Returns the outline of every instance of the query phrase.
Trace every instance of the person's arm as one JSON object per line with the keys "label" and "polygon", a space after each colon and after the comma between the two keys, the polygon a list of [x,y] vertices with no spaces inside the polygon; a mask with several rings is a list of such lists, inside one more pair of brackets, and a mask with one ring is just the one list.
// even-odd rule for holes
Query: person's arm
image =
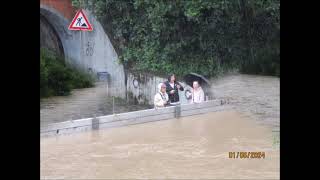
{"label": "person's arm", "polygon": [[163,107],[164,105],[162,98],[161,99],[160,94],[156,94],[154,98],[154,103],[155,107]]}
{"label": "person's arm", "polygon": [[190,96],[191,98],[190,99],[190,103],[194,103],[194,93],[192,88]]}
{"label": "person's arm", "polygon": [[200,94],[200,102],[204,102],[205,98],[204,96],[204,92],[203,89],[201,89]]}
{"label": "person's arm", "polygon": [[175,88],[172,88],[169,82],[167,82],[166,85],[166,93],[169,95],[173,95],[175,92]]}
{"label": "person's arm", "polygon": [[169,105],[170,104],[169,99],[169,97],[167,93],[165,94],[165,98],[166,100],[165,105]]}
{"label": "person's arm", "polygon": [[170,84],[166,82],[165,84],[166,86],[166,93],[169,94],[170,94],[171,88]]}

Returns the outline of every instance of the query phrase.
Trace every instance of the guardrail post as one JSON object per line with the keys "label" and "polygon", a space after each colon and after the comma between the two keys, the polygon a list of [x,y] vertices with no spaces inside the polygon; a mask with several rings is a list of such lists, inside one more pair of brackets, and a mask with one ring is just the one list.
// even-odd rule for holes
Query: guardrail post
{"label": "guardrail post", "polygon": [[175,108],[175,118],[180,118],[181,114],[181,108],[180,104],[178,105],[176,105]]}
{"label": "guardrail post", "polygon": [[99,129],[99,118],[96,118],[96,115],[93,119],[92,117],[92,129],[97,130],[95,129]]}
{"label": "guardrail post", "polygon": [[115,104],[114,100],[114,96],[112,96],[112,105],[113,111],[112,109],[113,113],[114,114],[115,114],[114,111],[114,104]]}

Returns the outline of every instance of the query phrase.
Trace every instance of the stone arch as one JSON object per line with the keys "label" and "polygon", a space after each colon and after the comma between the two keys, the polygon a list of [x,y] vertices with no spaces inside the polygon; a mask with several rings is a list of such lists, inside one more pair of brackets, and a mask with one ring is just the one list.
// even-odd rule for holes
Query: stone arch
{"label": "stone arch", "polygon": [[64,52],[60,37],[59,36],[52,25],[44,16],[40,14],[40,48],[45,48],[55,52],[58,55],[62,57],[64,57]]}
{"label": "stone arch", "polygon": [[40,21],[42,17],[42,22],[46,21],[51,26],[52,30],[56,35],[57,39],[59,39],[61,48],[61,52],[62,51],[65,58],[68,62],[69,63],[76,66],[79,66],[79,64],[76,64],[75,61],[70,61],[73,59],[78,59],[79,49],[76,45],[80,43],[79,40],[75,39],[72,32],[68,31],[67,27],[68,27],[69,20],[67,19],[61,14],[58,11],[51,7],[44,5],[40,5]]}
{"label": "stone arch", "polygon": [[88,32],[76,31],[70,31],[68,27],[71,21],[53,7],[44,4],[40,4],[40,15],[42,16],[51,24],[57,35],[60,39],[66,62],[76,68],[86,71],[96,77],[100,74],[110,74],[110,80],[109,87],[115,89],[112,95],[125,98],[126,89],[124,69],[123,65],[118,62],[118,56],[113,47],[110,40],[101,25],[89,11],[83,10],[87,16],[89,21],[93,27],[93,31]]}

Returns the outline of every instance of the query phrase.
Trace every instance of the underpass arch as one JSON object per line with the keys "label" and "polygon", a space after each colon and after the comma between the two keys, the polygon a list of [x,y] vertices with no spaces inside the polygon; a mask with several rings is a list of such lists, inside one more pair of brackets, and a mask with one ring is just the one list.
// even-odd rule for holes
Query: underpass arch
{"label": "underpass arch", "polygon": [[49,50],[53,51],[59,56],[64,58],[64,51],[62,43],[60,38],[56,31],[50,22],[41,14],[40,15],[40,48],[45,48]]}
{"label": "underpass arch", "polygon": [[41,4],[40,7],[40,16],[43,16],[52,26],[54,31],[56,32],[59,39],[62,45],[63,52],[65,60],[70,64],[78,68],[81,68],[81,65],[74,60],[76,60],[80,58],[80,43],[79,38],[75,38],[75,36],[79,35],[79,33],[69,31],[67,28],[69,24],[69,20],[65,18],[62,14],[53,8],[46,5]]}
{"label": "underpass arch", "polygon": [[65,62],[74,67],[90,74],[98,80],[99,75],[104,74],[109,74],[110,80],[107,86],[116,90],[110,94],[114,96],[125,98],[126,96],[126,89],[124,67],[118,60],[118,56],[111,42],[100,23],[96,19],[94,15],[83,8],[84,13],[87,15],[89,21],[93,27],[93,31],[88,32],[76,31],[72,31],[68,29],[69,25],[71,22],[70,18],[67,18],[59,11],[50,5],[40,4],[40,15],[44,17],[51,24],[58,36],[61,42],[64,55]]}

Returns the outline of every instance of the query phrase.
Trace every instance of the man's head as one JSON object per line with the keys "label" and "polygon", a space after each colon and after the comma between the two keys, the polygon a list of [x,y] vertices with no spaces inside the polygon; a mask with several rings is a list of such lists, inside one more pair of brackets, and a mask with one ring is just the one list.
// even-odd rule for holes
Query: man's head
{"label": "man's head", "polygon": [[199,85],[198,81],[193,81],[193,87],[194,89],[198,89]]}
{"label": "man's head", "polygon": [[159,87],[159,91],[163,93],[167,92],[166,91],[166,85],[164,83],[160,83],[158,87]]}

